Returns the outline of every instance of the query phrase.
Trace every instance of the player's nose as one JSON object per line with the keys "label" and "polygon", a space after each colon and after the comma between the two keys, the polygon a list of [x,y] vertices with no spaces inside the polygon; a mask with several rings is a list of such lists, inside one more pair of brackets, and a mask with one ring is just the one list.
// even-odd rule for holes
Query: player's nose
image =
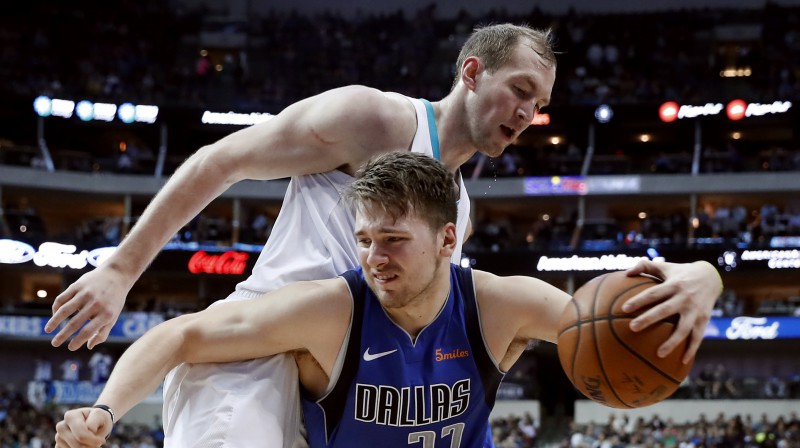
{"label": "player's nose", "polygon": [[388,262],[388,257],[385,252],[379,244],[373,243],[370,245],[369,252],[367,258],[367,264],[372,267],[380,267]]}

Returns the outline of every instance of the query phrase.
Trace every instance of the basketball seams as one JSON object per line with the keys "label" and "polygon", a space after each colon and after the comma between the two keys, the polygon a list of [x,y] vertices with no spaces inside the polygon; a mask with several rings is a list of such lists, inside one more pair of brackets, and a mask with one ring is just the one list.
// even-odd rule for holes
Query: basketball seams
{"label": "basketball seams", "polygon": [[[675,384],[680,384],[681,382],[672,377],[636,351],[632,348],[620,337],[612,323],[613,317],[607,320],[610,331],[619,344],[629,352],[656,372]],[[626,293],[638,287],[651,283],[652,282],[643,282],[635,285],[619,293],[610,303],[609,310],[613,309],[616,302]],[[630,318],[630,315],[625,317]]]}
{"label": "basketball seams", "polygon": [[573,298],[571,301],[574,305],[576,313],[576,317],[578,322],[576,326],[577,328],[577,335],[574,347],[572,351],[572,362],[571,366],[570,379],[574,382],[574,374],[578,351],[578,347],[580,346],[581,335],[580,326],[580,309],[577,301]]}
{"label": "basketball seams", "polygon": [[[625,409],[637,408],[663,400],[665,391],[670,395],[682,383],[676,378],[683,378],[685,368],[680,368],[673,362],[665,363],[651,355],[652,347],[662,335],[673,331],[677,324],[669,319],[661,320],[654,333],[648,331],[641,335],[628,331],[629,322],[650,307],[631,313],[622,312],[619,305],[650,287],[660,284],[661,280],[648,276],[630,277],[618,272],[600,275],[574,293],[569,306],[562,313],[558,335],[559,342],[558,351],[567,374],[574,385],[590,399],[607,406]],[[628,384],[632,382],[640,385],[629,390]],[[666,327],[663,323],[673,324]],[[595,341],[588,341],[591,336]]]}
{"label": "basketball seams", "polygon": [[630,408],[634,408],[635,407],[630,405],[620,398],[609,379],[603,364],[603,359],[602,359],[598,342],[598,337],[595,317],[596,317],[597,300],[603,284],[608,277],[607,274],[604,275],[594,292],[591,309],[592,320],[591,321],[591,328],[594,341],[593,341],[595,349],[596,359],[602,375],[609,389],[620,403]]}

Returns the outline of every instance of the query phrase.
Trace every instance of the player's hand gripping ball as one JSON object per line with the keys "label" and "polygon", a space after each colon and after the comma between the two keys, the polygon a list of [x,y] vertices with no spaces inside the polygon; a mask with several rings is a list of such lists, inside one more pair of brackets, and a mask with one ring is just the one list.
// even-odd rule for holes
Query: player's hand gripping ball
{"label": "player's hand gripping ball", "polygon": [[615,408],[635,408],[647,406],[663,400],[675,392],[690,371],[692,363],[683,364],[680,359],[688,346],[688,341],[678,347],[665,358],[659,358],[656,353],[659,346],[670,336],[677,324],[677,320],[666,320],[658,322],[643,330],[634,333],[629,328],[630,321],[648,308],[629,314],[621,311],[623,303],[640,292],[658,284],[660,280],[645,276],[627,277],[624,272],[620,271],[596,277],[577,290],[561,316],[558,337],[558,354],[563,368],[574,385],[587,397],[598,403]]}

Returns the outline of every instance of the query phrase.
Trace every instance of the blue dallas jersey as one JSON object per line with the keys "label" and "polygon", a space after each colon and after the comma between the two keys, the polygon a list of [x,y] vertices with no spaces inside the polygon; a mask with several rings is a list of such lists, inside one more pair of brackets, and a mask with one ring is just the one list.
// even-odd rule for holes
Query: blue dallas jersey
{"label": "blue dallas jersey", "polygon": [[503,373],[498,368],[487,351],[480,325],[471,270],[451,265],[451,292],[443,308],[434,320],[422,330],[415,341],[386,315],[378,300],[367,286],[360,268],[345,273],[341,276],[347,281],[354,300],[354,311],[339,377],[325,396],[316,401],[303,397],[303,406],[310,446],[314,448],[327,447],[335,448],[354,447],[484,448],[493,446],[488,420]]}

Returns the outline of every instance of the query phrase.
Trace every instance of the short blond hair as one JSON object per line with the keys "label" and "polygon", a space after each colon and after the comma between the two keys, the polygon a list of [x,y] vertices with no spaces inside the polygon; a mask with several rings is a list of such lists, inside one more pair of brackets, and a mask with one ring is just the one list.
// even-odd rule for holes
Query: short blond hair
{"label": "short blond hair", "polygon": [[553,47],[553,37],[550,29],[542,30],[532,28],[526,25],[502,24],[496,24],[483,27],[476,28],[462,47],[456,63],[456,74],[452,87],[457,85],[461,77],[461,70],[466,59],[473,56],[479,58],[490,73],[496,71],[509,61],[520,39],[528,39],[532,48],[544,61],[552,66],[556,66],[556,59]]}

